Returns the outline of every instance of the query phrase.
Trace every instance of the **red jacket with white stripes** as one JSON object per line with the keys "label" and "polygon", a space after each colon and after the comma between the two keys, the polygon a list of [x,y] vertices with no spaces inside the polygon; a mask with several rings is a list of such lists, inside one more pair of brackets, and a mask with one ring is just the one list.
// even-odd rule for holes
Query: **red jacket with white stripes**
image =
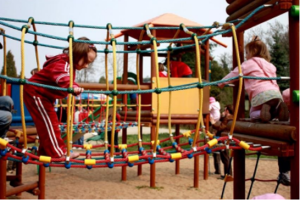
{"label": "red jacket with white stripes", "polygon": [[183,62],[177,61],[170,61],[170,67],[171,77],[181,77],[189,75],[193,74],[192,73],[192,71],[188,65]]}
{"label": "red jacket with white stripes", "polygon": [[[44,63],[43,68],[38,72],[33,75],[29,80],[29,81],[42,84],[60,87],[64,88],[68,88],[69,86],[70,80],[70,76],[69,72],[70,68],[69,61],[69,56],[66,54],[62,54],[50,57],[46,56],[47,61]],[[68,94],[66,91],[54,90],[47,88],[40,87],[31,85],[32,88],[41,95],[46,97],[54,102],[55,99],[61,99],[65,98]],[[78,84],[74,82],[76,74],[76,70],[74,68],[73,75],[73,88],[78,87],[80,86]]]}

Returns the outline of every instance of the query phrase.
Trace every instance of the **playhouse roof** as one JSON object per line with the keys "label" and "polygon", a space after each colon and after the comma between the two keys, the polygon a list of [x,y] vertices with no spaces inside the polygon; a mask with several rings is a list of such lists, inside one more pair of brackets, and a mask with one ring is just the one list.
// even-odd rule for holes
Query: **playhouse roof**
{"label": "playhouse roof", "polygon": [[[196,27],[203,26],[203,25],[171,13],[166,13],[151,19],[138,24],[133,27],[143,27],[145,23],[146,24],[148,24],[150,28],[151,27],[177,27],[182,23],[187,27],[198,26]],[[163,40],[173,38],[177,30],[175,29],[169,29],[159,30],[160,29],[156,30],[155,29],[156,33],[155,37],[159,40]],[[127,35],[138,40],[141,32],[141,30],[137,30],[127,29],[123,30],[114,37],[117,38],[123,35]],[[197,34],[198,36],[203,34],[207,29],[201,28],[203,29],[188,29],[191,31]],[[191,36],[187,34],[183,31],[181,31],[178,36],[177,38],[183,38]],[[219,41],[212,37],[211,40],[212,40],[222,46],[227,47],[227,45]],[[145,33],[144,36],[143,40],[149,40],[149,38]],[[212,33],[211,31],[208,33]]]}

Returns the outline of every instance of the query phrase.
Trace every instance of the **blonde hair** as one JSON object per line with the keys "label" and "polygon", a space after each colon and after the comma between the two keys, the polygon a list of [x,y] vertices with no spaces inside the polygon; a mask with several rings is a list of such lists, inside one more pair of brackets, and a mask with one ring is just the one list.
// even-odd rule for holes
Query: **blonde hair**
{"label": "blonde hair", "polygon": [[259,57],[263,58],[267,61],[269,62],[271,61],[271,57],[267,47],[265,43],[264,43],[256,37],[255,36],[254,40],[253,40],[247,44],[246,44],[245,48],[251,56],[252,57]]}
{"label": "blonde hair", "polygon": [[[73,63],[76,64],[80,61],[81,58],[84,58],[84,61],[87,62],[88,60],[88,51],[89,53],[90,49],[94,51],[97,55],[97,50],[94,44],[89,43],[73,42],[72,48],[73,52]],[[79,40],[83,40],[90,41],[87,37],[81,37],[77,39]],[[69,48],[65,48],[63,51],[64,53],[68,53]]]}

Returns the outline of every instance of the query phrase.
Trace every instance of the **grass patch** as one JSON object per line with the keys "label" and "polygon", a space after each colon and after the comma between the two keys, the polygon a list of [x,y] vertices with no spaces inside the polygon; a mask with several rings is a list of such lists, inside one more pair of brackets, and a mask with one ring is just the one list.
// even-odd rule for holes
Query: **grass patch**
{"label": "grass patch", "polygon": [[[131,144],[136,143],[138,142],[138,138],[137,134],[133,134],[135,135],[128,135],[127,138],[127,144]],[[151,137],[150,134],[143,134],[143,142],[150,142]],[[163,149],[163,147],[171,146],[172,144],[170,140],[160,143],[160,145]],[[158,135],[160,140],[165,139],[169,137],[169,134],[167,133],[163,133]],[[277,159],[277,156],[271,156],[261,155],[260,158],[271,159]],[[134,147],[127,148],[127,151],[136,151],[138,150],[138,146],[134,146]],[[185,138],[180,138],[180,144],[187,143],[189,139]],[[246,155],[246,158],[255,158],[258,156],[254,154],[252,155]],[[150,145],[144,145],[144,149],[146,150],[151,149]],[[182,146],[183,149],[189,149],[190,147],[190,145],[185,145],[187,146]],[[246,150],[245,152],[246,154],[251,153],[255,153],[252,151]],[[200,139],[204,139],[204,134],[200,134]],[[119,137],[118,142],[119,140],[119,145],[122,141],[122,137]],[[193,133],[191,136],[192,140],[194,137]],[[200,146],[204,144],[202,143],[200,143]],[[175,137],[175,135],[173,132],[173,136]],[[171,150],[166,150],[169,151]]]}
{"label": "grass patch", "polygon": [[151,187],[144,185],[142,186],[137,186],[135,187],[139,190],[145,188],[147,188],[154,189],[159,191],[165,188],[163,187]]}

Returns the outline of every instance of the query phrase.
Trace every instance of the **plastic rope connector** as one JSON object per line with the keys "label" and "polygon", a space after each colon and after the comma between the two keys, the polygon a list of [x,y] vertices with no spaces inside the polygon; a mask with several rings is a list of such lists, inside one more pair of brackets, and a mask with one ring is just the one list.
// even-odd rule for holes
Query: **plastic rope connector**
{"label": "plastic rope connector", "polygon": [[8,143],[8,141],[4,140],[6,139],[0,138],[0,147],[1,145],[4,149],[7,145]]}
{"label": "plastic rope connector", "polygon": [[26,79],[19,79],[19,83],[22,85],[26,84],[27,80],[26,82]]}
{"label": "plastic rope connector", "polygon": [[39,159],[40,162],[46,163],[50,163],[51,161],[51,157],[47,156],[40,156]]}
{"label": "plastic rope connector", "polygon": [[183,133],[183,136],[187,138],[191,136],[191,131],[187,131]]}
{"label": "plastic rope connector", "polygon": [[248,150],[250,148],[250,144],[249,146],[246,142],[243,141],[240,141],[239,146],[241,146],[243,149]]}
{"label": "plastic rope connector", "polygon": [[29,28],[28,25],[24,25],[21,27],[21,31],[23,31],[23,29],[25,29],[25,33],[27,33]]}
{"label": "plastic rope connector", "polygon": [[95,165],[96,164],[96,160],[94,159],[85,159],[84,162],[84,164],[88,166]]}
{"label": "plastic rope connector", "polygon": [[112,28],[112,24],[111,23],[107,23],[106,28],[108,30]]}
{"label": "plastic rope connector", "polygon": [[218,143],[218,140],[217,139],[213,139],[208,142],[206,143],[210,146],[208,147],[211,148]]}
{"label": "plastic rope connector", "polygon": [[110,45],[114,44],[113,43],[114,41],[116,45],[117,43],[117,42],[115,38],[114,38],[110,40]]}
{"label": "plastic rope connector", "polygon": [[130,162],[131,163],[139,160],[139,156],[137,155],[132,155],[134,156],[129,156],[128,158],[128,162]]}
{"label": "plastic rope connector", "polygon": [[171,159],[175,159],[173,160],[178,159],[182,158],[182,154],[180,153],[175,153],[171,154]]}
{"label": "plastic rope connector", "polygon": [[[75,25],[74,21],[70,20],[68,23],[68,26],[71,27],[73,28]],[[72,22],[72,25],[71,24]],[[70,25],[71,25],[71,26],[70,26]]]}
{"label": "plastic rope connector", "polygon": [[156,88],[154,92],[157,94],[160,94],[162,91],[162,89],[158,88]]}

